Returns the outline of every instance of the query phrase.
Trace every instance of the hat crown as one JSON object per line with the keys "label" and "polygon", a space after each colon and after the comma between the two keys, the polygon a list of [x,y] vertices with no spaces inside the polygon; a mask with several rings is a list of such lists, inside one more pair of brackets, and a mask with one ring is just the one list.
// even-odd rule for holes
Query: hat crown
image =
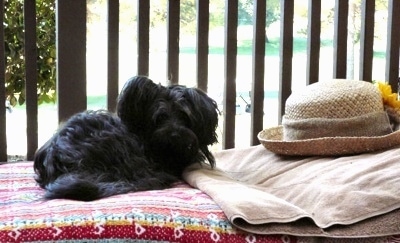
{"label": "hat crown", "polygon": [[363,81],[349,80],[333,80],[335,81],[323,82],[318,82],[308,86],[304,89],[298,92],[295,92],[287,99],[285,109],[285,118],[294,120],[314,118],[349,118],[358,116],[383,110],[383,105],[382,98],[377,88],[371,83]]}
{"label": "hat crown", "polygon": [[282,120],[282,124],[284,127],[284,140],[291,141],[296,140],[327,137],[356,137],[363,136],[367,137],[376,136],[380,136],[392,132],[391,126],[386,112],[384,110],[381,94],[376,86],[369,82],[353,80],[333,80],[328,82],[320,82],[309,85],[305,89],[298,92],[294,92],[288,99],[285,109],[286,112]]}

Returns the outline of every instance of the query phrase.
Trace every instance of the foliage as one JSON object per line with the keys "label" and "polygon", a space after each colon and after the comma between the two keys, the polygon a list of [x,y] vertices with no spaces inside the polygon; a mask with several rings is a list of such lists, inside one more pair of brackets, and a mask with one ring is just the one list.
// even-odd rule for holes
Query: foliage
{"label": "foliage", "polygon": [[[24,31],[23,0],[4,0],[4,21],[6,66],[6,74],[5,81],[7,98],[14,107],[18,102],[21,106],[25,101],[25,64]],[[46,102],[55,102],[55,82],[56,78],[55,65],[56,58],[55,39],[55,4],[54,0],[36,0],[36,9],[37,15],[36,19],[37,51],[37,68],[38,72],[37,81],[38,98],[39,104]]]}
{"label": "foliage", "polygon": [[[361,16],[362,0],[353,0],[349,2],[349,14],[348,31],[349,37],[354,45],[360,42],[361,21]],[[334,22],[335,10],[333,6],[332,8],[322,9],[321,18],[321,30],[329,29],[329,26],[333,26]],[[378,12],[387,12],[388,6],[387,7],[388,1],[386,0],[375,0],[375,15],[376,17]],[[295,15],[301,18],[306,19],[308,15],[308,8],[295,8]],[[307,36],[307,26],[297,31],[298,33]],[[379,29],[382,26],[377,26],[377,22],[381,24],[387,20],[384,19],[376,19],[375,22],[376,22],[375,27]],[[380,39],[381,37],[378,33],[379,31],[374,30],[375,38]]]}
{"label": "foliage", "polygon": [[[196,26],[196,1],[190,0],[180,0],[180,27],[182,32],[189,33],[194,33]],[[153,0],[150,7],[151,11],[151,15],[150,24],[153,28],[161,25],[165,25],[167,20],[167,0]]]}
{"label": "foliage", "polygon": [[[242,0],[238,2],[238,20],[239,24],[242,24],[247,25],[252,24],[253,20],[253,0]],[[273,23],[279,20],[280,12],[280,1],[278,0],[269,0],[266,4],[266,27],[268,27]]]}
{"label": "foliage", "polygon": [[[192,0],[180,0],[180,16],[181,22],[180,22],[182,30],[187,33],[194,33],[196,29],[196,1]],[[210,2],[210,28],[217,26],[223,26],[225,15],[225,0],[214,0]],[[152,12],[151,21],[152,27],[166,23],[167,13],[166,8],[167,0],[153,0],[150,7]],[[240,0],[238,3],[238,25],[251,25],[253,21],[253,0]],[[267,2],[266,15],[266,27],[279,20],[280,10],[280,0],[270,0]]]}

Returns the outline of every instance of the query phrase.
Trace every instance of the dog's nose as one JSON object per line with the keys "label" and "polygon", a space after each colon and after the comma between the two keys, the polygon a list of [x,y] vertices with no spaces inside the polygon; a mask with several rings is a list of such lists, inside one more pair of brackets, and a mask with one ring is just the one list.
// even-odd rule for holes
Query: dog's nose
{"label": "dog's nose", "polygon": [[180,138],[181,140],[181,137],[179,133],[177,132],[173,132],[172,134],[171,132],[171,137],[173,140],[174,141],[179,141]]}
{"label": "dog's nose", "polygon": [[171,141],[175,144],[182,144],[179,146],[184,149],[186,145],[186,149],[191,152],[193,152],[193,150],[196,150],[196,142],[192,140],[191,139],[189,136],[185,136],[184,138],[184,135],[178,133],[175,133],[171,134]]}

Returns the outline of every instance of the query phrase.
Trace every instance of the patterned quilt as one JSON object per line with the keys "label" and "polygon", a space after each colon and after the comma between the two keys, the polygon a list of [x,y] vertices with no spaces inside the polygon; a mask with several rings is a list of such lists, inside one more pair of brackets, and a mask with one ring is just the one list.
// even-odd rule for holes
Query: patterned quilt
{"label": "patterned quilt", "polygon": [[[233,242],[307,242],[313,239],[282,235],[256,235],[241,231],[232,226],[222,211],[214,201],[200,190],[192,188],[184,182],[178,183],[170,189],[123,194],[91,202],[84,202],[69,200],[46,200],[42,198],[44,191],[37,186],[33,178],[33,171],[32,162],[0,164],[0,242],[52,242],[56,241],[65,242]],[[396,236],[376,239],[364,239],[363,241],[374,242],[378,240],[384,242],[400,242]]]}

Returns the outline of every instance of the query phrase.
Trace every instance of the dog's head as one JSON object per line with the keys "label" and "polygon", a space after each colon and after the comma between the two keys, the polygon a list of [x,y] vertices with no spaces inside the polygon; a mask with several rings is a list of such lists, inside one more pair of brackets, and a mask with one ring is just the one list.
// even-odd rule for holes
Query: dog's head
{"label": "dog's head", "polygon": [[218,112],[216,102],[209,97],[201,90],[194,88],[189,88],[179,85],[174,85],[166,87],[154,84],[150,79],[143,77],[135,77],[127,81],[119,97],[117,109],[119,115],[124,123],[129,127],[130,131],[138,135],[145,145],[145,149],[148,155],[167,170],[171,171],[175,174],[179,174],[187,165],[205,160],[208,160],[211,165],[215,166],[215,161],[207,146],[217,142],[216,128],[218,124]]}
{"label": "dog's head", "polygon": [[207,146],[217,142],[217,136],[216,131],[218,124],[218,110],[217,103],[204,92],[197,88],[189,88],[179,85],[173,85],[168,87],[170,92],[170,96],[177,108],[183,115],[186,124],[185,126],[195,134],[199,148],[203,158],[199,159],[206,159],[210,162],[211,166],[215,166],[215,161]]}
{"label": "dog's head", "polygon": [[142,139],[144,138],[146,133],[148,133],[151,128],[148,122],[152,119],[152,115],[158,108],[158,103],[164,103],[165,98],[167,95],[167,90],[165,87],[156,84],[148,78],[143,76],[134,76],[126,82],[119,95],[117,105],[117,114],[126,125],[130,131],[138,136]]}

